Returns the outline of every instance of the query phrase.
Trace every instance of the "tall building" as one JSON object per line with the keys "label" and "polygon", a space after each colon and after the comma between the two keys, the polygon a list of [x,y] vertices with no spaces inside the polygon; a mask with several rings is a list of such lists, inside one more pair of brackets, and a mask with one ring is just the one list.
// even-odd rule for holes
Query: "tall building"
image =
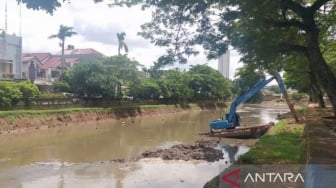
{"label": "tall building", "polygon": [[21,79],[22,77],[22,68],[21,64],[22,54],[22,38],[18,36],[6,34],[5,32],[1,32],[0,35],[0,79]]}
{"label": "tall building", "polygon": [[229,79],[230,65],[229,67],[230,61],[230,53],[228,49],[225,54],[221,55],[218,61],[218,71],[225,77]]}

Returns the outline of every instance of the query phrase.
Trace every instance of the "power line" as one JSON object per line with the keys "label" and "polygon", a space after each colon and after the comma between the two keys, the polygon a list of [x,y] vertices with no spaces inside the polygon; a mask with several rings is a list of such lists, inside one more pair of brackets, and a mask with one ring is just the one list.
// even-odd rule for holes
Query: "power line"
{"label": "power line", "polygon": [[7,33],[8,26],[7,28],[8,25],[7,24],[7,0],[5,2],[5,32]]}

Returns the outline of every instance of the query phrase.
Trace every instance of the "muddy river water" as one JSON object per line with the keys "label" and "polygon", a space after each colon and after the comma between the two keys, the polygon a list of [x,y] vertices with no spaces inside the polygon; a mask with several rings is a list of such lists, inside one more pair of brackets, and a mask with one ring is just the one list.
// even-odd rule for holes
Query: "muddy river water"
{"label": "muddy river water", "polygon": [[[199,133],[210,131],[208,125],[210,120],[219,118],[223,111],[193,111],[179,113],[155,115],[149,116],[78,124],[73,126],[53,128],[17,134],[0,136],[0,187],[37,188],[49,188],[78,187],[82,188],[109,187],[123,188],[134,187],[201,187],[210,179],[227,167],[240,155],[248,151],[250,145],[256,141],[254,140],[222,139],[218,147],[223,149],[224,159],[213,163],[198,161],[164,161],[160,159],[145,159],[135,162],[115,163],[110,160],[121,158],[131,158],[147,150],[154,150],[160,148],[166,148],[181,143],[191,143],[202,138]],[[275,121],[276,114],[285,112],[289,109],[284,105],[263,106],[259,105],[245,105],[238,109],[243,125],[254,125]]]}

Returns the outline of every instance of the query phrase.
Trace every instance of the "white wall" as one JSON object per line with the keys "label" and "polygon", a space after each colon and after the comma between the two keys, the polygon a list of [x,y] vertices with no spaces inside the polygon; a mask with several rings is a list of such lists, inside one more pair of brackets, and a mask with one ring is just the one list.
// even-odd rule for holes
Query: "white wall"
{"label": "white wall", "polygon": [[0,54],[1,58],[0,59],[8,60],[12,61],[8,63],[10,63],[14,66],[12,70],[15,75],[13,76],[17,79],[23,78],[22,77],[22,38],[17,36],[1,33],[0,36]]}

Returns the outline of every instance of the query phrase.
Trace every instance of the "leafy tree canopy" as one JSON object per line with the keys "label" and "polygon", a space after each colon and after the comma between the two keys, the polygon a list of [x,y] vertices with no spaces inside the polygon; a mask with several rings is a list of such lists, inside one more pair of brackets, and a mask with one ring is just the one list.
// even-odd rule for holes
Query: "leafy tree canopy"
{"label": "leafy tree canopy", "polygon": [[71,89],[76,95],[84,97],[98,97],[111,98],[115,97],[116,87],[119,87],[121,85],[128,85],[132,83],[137,83],[138,81],[139,72],[137,68],[139,64],[138,62],[131,60],[124,56],[113,56],[100,61],[88,62],[84,62],[76,65],[72,70],[67,73],[66,80],[69,84]]}
{"label": "leafy tree canopy", "polygon": [[[237,71],[236,76],[237,77],[234,82],[234,91],[237,95],[237,97],[247,93],[247,92],[251,90],[254,85],[260,80],[265,78],[265,77],[264,73],[257,69],[252,68],[247,66],[246,66],[238,69],[238,73]],[[261,102],[262,100],[262,96],[260,91],[248,100],[248,102]]]}
{"label": "leafy tree canopy", "polygon": [[260,69],[274,72],[280,72],[284,66],[286,56],[298,53],[303,55],[307,60],[307,66],[326,92],[332,104],[336,115],[336,77],[326,62],[321,49],[323,45],[335,40],[336,1],[330,0],[257,0],[253,1],[247,0],[202,0],[186,1],[164,0],[159,1],[121,0],[116,0],[111,5],[128,6],[141,4],[144,9],[149,8],[153,11],[151,22],[144,24],[140,34],[158,46],[167,47],[167,54],[159,59],[158,63],[165,65],[176,62],[185,63],[188,56],[198,53],[196,46],[201,45],[205,49],[208,58],[217,58],[227,50],[228,45],[234,46],[243,57],[243,63],[254,64]]}
{"label": "leafy tree canopy", "polygon": [[197,66],[192,66],[188,72],[188,74],[190,74],[191,79],[189,85],[195,92],[193,96],[197,99],[227,99],[232,96],[232,83],[217,71],[210,67],[206,65],[195,65]]}
{"label": "leafy tree canopy", "polygon": [[[61,7],[62,5],[62,3],[69,3],[72,1],[70,0],[15,0],[19,3],[23,3],[22,4],[26,5],[26,7],[34,10],[45,10],[47,13],[52,14],[53,14],[56,9]],[[97,3],[97,2],[101,2],[104,0],[92,0]]]}

